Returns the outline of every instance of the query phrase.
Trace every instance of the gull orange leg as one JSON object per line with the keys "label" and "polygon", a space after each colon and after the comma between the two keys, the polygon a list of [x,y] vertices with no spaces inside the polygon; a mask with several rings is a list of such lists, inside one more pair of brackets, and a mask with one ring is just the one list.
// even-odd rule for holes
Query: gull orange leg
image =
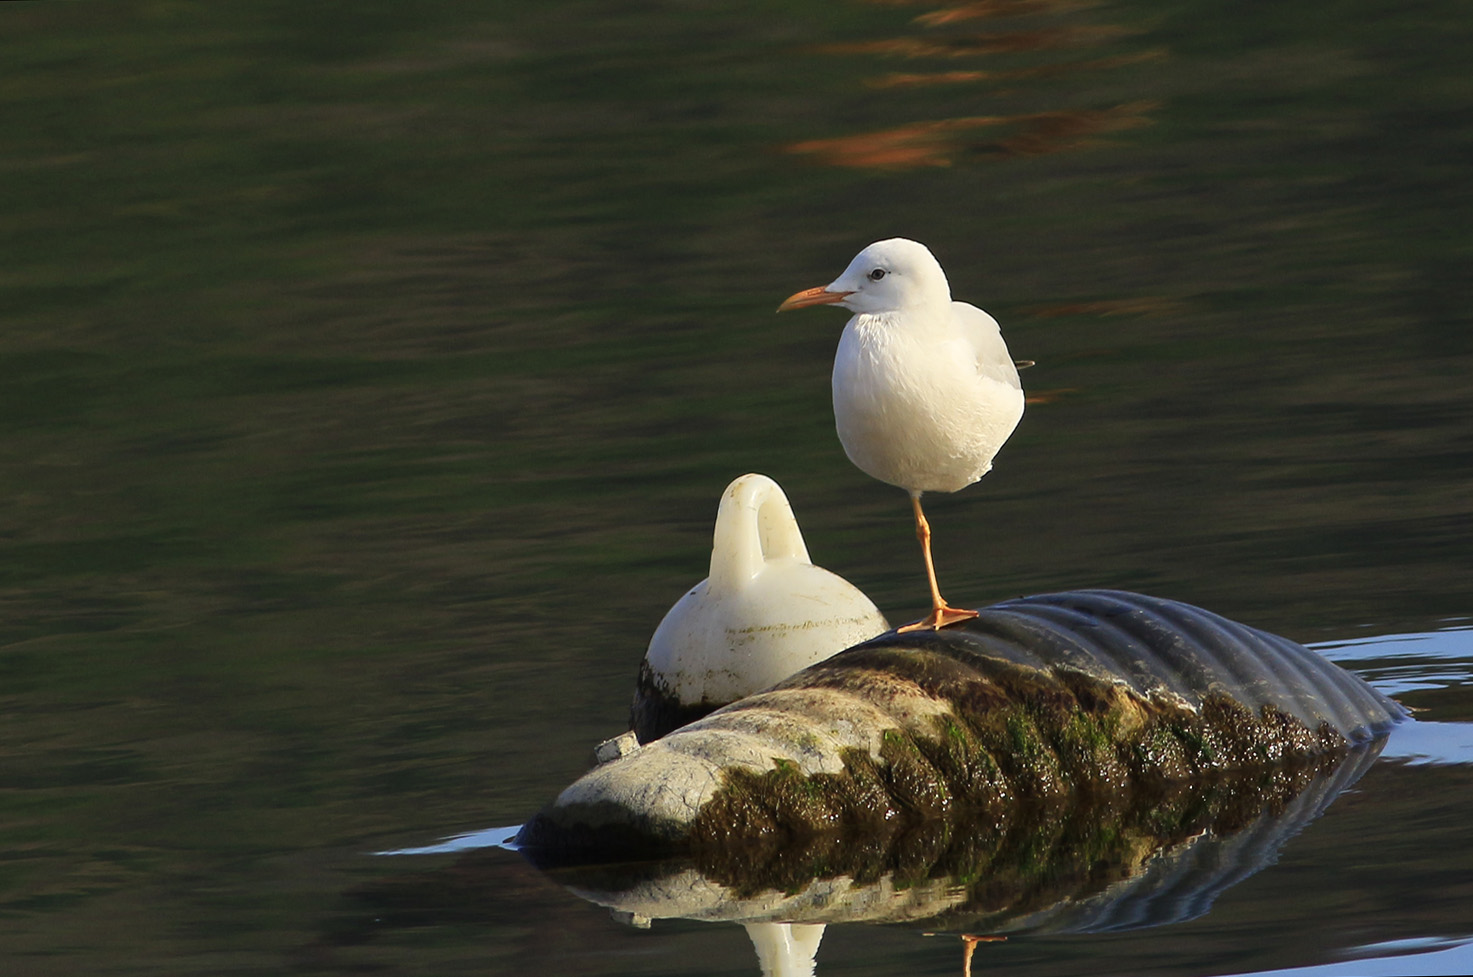
{"label": "gull orange leg", "polygon": [[913,493],[911,497],[916,525],[917,537],[921,544],[932,600],[932,611],[926,618],[899,628],[899,632],[930,629],[937,630],[946,626],[977,617],[978,611],[950,607],[942,597],[939,591],[930,546],[931,530],[922,510],[918,493]]}

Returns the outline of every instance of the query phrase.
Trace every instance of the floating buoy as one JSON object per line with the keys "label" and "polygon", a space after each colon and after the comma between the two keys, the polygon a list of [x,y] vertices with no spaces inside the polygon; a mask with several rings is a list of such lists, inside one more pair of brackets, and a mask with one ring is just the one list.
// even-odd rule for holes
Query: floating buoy
{"label": "floating buoy", "polygon": [[897,825],[1007,814],[1029,804],[1129,792],[1249,770],[1283,767],[1345,752],[1378,737],[1407,712],[1349,672],[1296,643],[1179,602],[1115,591],[1080,591],[1017,599],[983,609],[969,622],[939,631],[891,632],[843,651],[589,772],[522,828],[518,843],[589,859],[712,849],[777,838],[800,838],[834,831],[893,832]]}

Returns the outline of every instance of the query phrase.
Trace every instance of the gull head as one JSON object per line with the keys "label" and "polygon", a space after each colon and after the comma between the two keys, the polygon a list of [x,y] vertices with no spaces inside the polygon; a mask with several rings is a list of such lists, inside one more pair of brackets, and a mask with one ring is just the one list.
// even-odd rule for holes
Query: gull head
{"label": "gull head", "polygon": [[950,290],[944,272],[928,248],[917,242],[902,238],[893,238],[871,244],[859,253],[840,276],[828,285],[796,293],[783,302],[778,311],[823,304],[837,305],[857,313],[873,314],[898,311],[916,307],[940,305],[950,302]]}

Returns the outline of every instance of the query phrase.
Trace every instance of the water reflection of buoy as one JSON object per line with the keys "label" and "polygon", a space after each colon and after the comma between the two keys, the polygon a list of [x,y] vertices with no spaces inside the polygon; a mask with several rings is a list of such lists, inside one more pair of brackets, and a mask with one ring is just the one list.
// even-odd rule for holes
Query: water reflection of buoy
{"label": "water reflection of buoy", "polygon": [[[1204,782],[1165,783],[1117,792],[1080,792],[1061,804],[1019,804],[1000,819],[971,815],[953,825],[931,820],[897,836],[824,833],[778,840],[775,846],[734,845],[729,851],[708,851],[655,861],[633,861],[624,846],[607,852],[614,861],[570,865],[553,851],[522,849],[556,881],[584,900],[608,908],[618,920],[643,926],[659,920],[682,919],[712,923],[850,924],[854,923],[925,924],[926,936],[964,941],[1016,934],[1115,933],[1184,922],[1205,915],[1224,892],[1278,861],[1280,852],[1374,764],[1380,741],[1344,754],[1284,765],[1214,775]],[[780,931],[767,932],[781,951],[790,939]]]}
{"label": "water reflection of buoy", "polygon": [[751,922],[744,926],[757,954],[763,977],[813,977],[815,970],[815,957],[826,926],[822,924],[797,924],[774,922]]}
{"label": "water reflection of buoy", "polygon": [[911,497],[917,535],[921,543],[933,608],[928,618],[904,628],[938,628],[976,617],[976,611],[948,606],[939,592],[931,555],[930,530],[919,501],[924,491],[955,492],[977,481],[992,468],[992,460],[1023,417],[1024,399],[1018,372],[994,318],[968,303],[953,302],[945,273],[928,248],[916,242],[896,237],[866,246],[833,283],[794,294],[781,304],[778,311],[823,304],[839,305],[855,313],[845,326],[836,355],[832,380],[836,426],[846,454],[855,465],[874,478],[905,489]]}
{"label": "water reflection of buoy", "polygon": [[668,612],[653,635],[641,671],[632,712],[632,726],[644,743],[726,704],[770,686],[850,646],[889,630],[887,621],[869,598],[841,577],[812,563],[788,500],[776,482],[761,474],[747,474],[731,482],[722,496],[715,525],[709,577],[690,590]]}

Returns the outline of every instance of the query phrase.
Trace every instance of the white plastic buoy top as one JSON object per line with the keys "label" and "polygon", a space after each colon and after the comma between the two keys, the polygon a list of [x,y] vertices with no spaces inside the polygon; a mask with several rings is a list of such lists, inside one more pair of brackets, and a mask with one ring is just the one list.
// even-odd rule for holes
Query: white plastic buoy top
{"label": "white plastic buoy top", "polygon": [[683,705],[723,705],[767,687],[843,649],[890,630],[886,620],[868,596],[840,576],[812,564],[786,495],[770,477],[749,473],[734,480],[724,492],[716,520],[709,577],[690,590],[668,612],[654,634],[645,657],[656,680]]}

